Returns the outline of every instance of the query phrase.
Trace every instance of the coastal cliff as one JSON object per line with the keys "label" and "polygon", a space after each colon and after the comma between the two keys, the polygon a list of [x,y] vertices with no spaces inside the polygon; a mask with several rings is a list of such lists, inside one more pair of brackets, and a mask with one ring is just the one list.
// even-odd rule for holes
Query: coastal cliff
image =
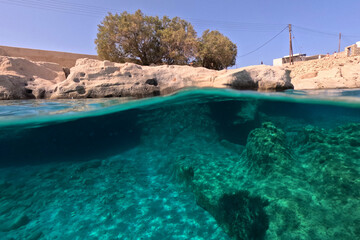
{"label": "coastal cliff", "polygon": [[338,56],[336,59],[334,55],[330,57],[308,61],[297,62],[293,65],[289,65],[284,68],[288,69],[291,72],[290,77],[293,85],[296,90],[315,89],[327,89],[350,88],[360,88],[360,56],[347,57],[345,56]]}
{"label": "coastal cliff", "polygon": [[65,75],[62,67],[56,63],[42,62],[34,62],[23,58],[0,56],[0,100],[11,99],[20,99],[47,98],[49,97],[54,85],[65,80]]}
{"label": "coastal cliff", "polygon": [[154,66],[142,66],[131,63],[122,64],[91,59],[78,59],[75,66],[70,69],[64,69],[59,65],[54,63],[34,62],[22,58],[6,57],[0,57],[0,99],[13,99],[46,98],[54,99],[65,98],[91,98],[114,97],[141,97],[154,96],[172,93],[185,87],[207,87],[258,90],[277,90],[292,89],[293,86],[290,81],[289,72],[282,67],[260,66],[253,66],[237,69],[217,71],[199,67],[170,65]]}
{"label": "coastal cliff", "polygon": [[169,94],[184,88],[194,87],[203,88],[207,87],[236,89],[241,90],[257,90],[261,91],[293,89],[299,90],[312,89],[356,88],[360,87],[360,56],[314,60],[294,63],[296,64],[283,67],[276,67],[263,65],[219,71],[198,67],[172,65],[150,66],[142,66],[131,63],[124,64],[85,58],[77,60],[75,66],[70,69],[64,68],[58,64],[45,62],[36,62],[17,57],[0,56],[0,100],[15,99],[45,99],[78,98],[127,97],[145,97]]}

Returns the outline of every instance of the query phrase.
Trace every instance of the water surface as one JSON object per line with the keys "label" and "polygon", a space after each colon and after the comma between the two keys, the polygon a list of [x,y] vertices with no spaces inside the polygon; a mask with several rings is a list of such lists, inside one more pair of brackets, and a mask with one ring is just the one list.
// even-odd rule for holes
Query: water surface
{"label": "water surface", "polygon": [[357,239],[360,235],[360,161],[360,90],[288,91],[281,93],[265,93],[212,89],[192,89],[169,96],[138,100],[116,99],[0,101],[0,239]]}

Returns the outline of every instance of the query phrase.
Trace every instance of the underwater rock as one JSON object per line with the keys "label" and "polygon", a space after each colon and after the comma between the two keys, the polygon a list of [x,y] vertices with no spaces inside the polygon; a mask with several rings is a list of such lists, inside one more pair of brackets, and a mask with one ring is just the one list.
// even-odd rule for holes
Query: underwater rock
{"label": "underwater rock", "polygon": [[352,123],[331,130],[308,126],[304,128],[304,141],[297,153],[306,157],[312,164],[314,174],[309,174],[308,180],[316,186],[321,186],[319,190],[323,196],[326,196],[326,198],[344,202],[350,201],[350,198],[360,198],[360,183],[356,180],[359,176],[358,168],[354,168],[358,159],[360,159],[360,149],[359,145],[360,133],[360,124],[356,123]]}
{"label": "underwater rock", "polygon": [[285,134],[282,130],[277,128],[270,122],[266,122],[262,124],[262,128],[257,128],[250,132],[247,142],[246,147],[247,160],[250,168],[260,172],[260,173],[265,174],[269,172],[274,167],[283,165],[291,162],[291,157],[288,148],[286,144]]}
{"label": "underwater rock", "polygon": [[215,128],[215,123],[210,116],[210,108],[205,104],[184,104],[182,105],[177,105],[169,107],[166,106],[160,109],[145,113],[139,116],[138,126],[141,126],[143,122],[149,122],[153,123],[152,125],[143,129],[142,136],[142,143],[146,145],[162,148],[166,151],[169,147],[176,146],[177,149],[187,148],[191,148],[191,145],[195,145],[200,141],[209,142],[216,141],[218,137]]}
{"label": "underwater rock", "polygon": [[27,215],[23,214],[11,220],[7,220],[1,219],[0,230],[1,231],[11,231],[19,228],[29,223],[30,221],[29,217]]}
{"label": "underwater rock", "polygon": [[195,174],[194,168],[193,166],[189,166],[179,165],[180,166],[175,165],[173,174],[176,181],[185,183],[185,186],[191,186],[191,184]]}
{"label": "underwater rock", "polygon": [[239,110],[236,115],[238,117],[234,122],[235,125],[239,124],[243,124],[250,121],[254,121],[255,118],[258,111],[259,103],[260,102],[254,101],[246,101],[248,102],[244,102],[244,103]]}
{"label": "underwater rock", "polygon": [[34,232],[30,234],[29,233],[28,240],[36,240],[41,239],[41,236],[42,238],[44,234],[42,234],[44,233],[40,231],[36,231]]}
{"label": "underwater rock", "polygon": [[[308,103],[300,106],[280,104],[272,101],[268,105],[260,102],[258,109],[250,107],[250,115],[239,114],[241,108],[247,109],[252,104],[231,104],[226,101],[216,106],[221,111],[196,97],[181,99],[175,97],[164,105],[141,106],[141,110],[125,111],[120,114],[109,114],[102,117],[87,118],[29,129],[32,133],[28,135],[9,129],[3,131],[1,145],[4,162],[12,162],[8,156],[26,159],[25,167],[2,168],[0,173],[0,213],[6,217],[26,214],[32,221],[13,231],[0,232],[0,239],[29,239],[29,230],[35,229],[44,233],[41,238],[84,239],[106,236],[110,239],[123,238],[140,238],[168,239],[176,230],[179,238],[202,238],[202,233],[207,232],[205,239],[229,239],[224,237],[214,237],[213,232],[225,232],[234,239],[290,239],[353,240],[360,236],[359,200],[360,196],[360,149],[359,144],[360,134],[359,113],[357,108],[351,109],[353,117],[346,119],[345,109],[333,106],[321,111],[324,106],[315,107]],[[52,163],[34,168],[27,165],[38,160],[38,152],[42,152],[47,162],[56,156],[60,158],[61,163]],[[246,141],[233,141],[216,126],[225,122],[217,121],[216,114],[227,120],[229,130],[236,139],[244,138]],[[208,212],[205,218],[199,219],[199,214],[192,214],[186,206],[194,208],[195,199],[198,205]],[[96,148],[103,152],[114,149],[111,155],[97,155]],[[119,150],[125,143],[134,142],[125,152]],[[233,124],[235,118],[249,119],[240,124]],[[18,155],[5,155],[12,146]],[[68,160],[73,153],[79,153],[73,161]],[[195,216],[198,220],[188,220],[187,215]],[[10,229],[12,220],[6,223],[5,229]],[[182,205],[176,201],[186,195]],[[85,77],[88,73],[79,73],[79,79]],[[180,181],[183,185],[173,184],[171,180]],[[50,140],[57,138],[53,149]],[[317,112],[323,114],[324,120],[319,119]],[[342,122],[353,123],[337,127]],[[176,187],[189,187],[184,191]],[[97,236],[87,235],[97,231]],[[154,229],[161,234],[155,236]],[[254,122],[246,128],[242,126]],[[189,228],[189,222],[195,227]],[[268,112],[261,114],[268,107]],[[332,116],[339,115],[339,119]],[[11,140],[13,134],[16,138]]]}
{"label": "underwater rock", "polygon": [[237,240],[248,239],[253,239],[259,240],[264,239],[266,231],[269,227],[269,219],[263,208],[269,204],[258,196],[254,197],[250,196],[249,191],[240,191],[230,194],[225,194],[220,198],[218,208],[215,217],[220,225],[221,225],[226,229],[230,236]]}
{"label": "underwater rock", "polygon": [[13,185],[12,184],[8,182],[4,181],[1,181],[0,184],[0,193],[3,194],[3,192],[4,192],[9,188]]}
{"label": "underwater rock", "polygon": [[[217,155],[205,154],[182,155],[176,160],[178,172],[183,173],[177,180],[188,186],[194,194],[198,205],[205,209],[216,219],[220,227],[234,239],[350,239],[360,231],[358,227],[359,220],[357,212],[360,195],[358,158],[360,160],[360,149],[356,143],[360,137],[360,124],[350,124],[333,129],[324,129],[312,126],[300,125],[295,121],[290,136],[270,122],[264,122],[261,128],[256,128],[249,134],[246,149],[242,155],[240,147],[227,148],[227,142],[222,140],[217,147],[222,146],[222,150],[211,146],[213,152],[217,152]],[[190,169],[194,170],[190,177],[185,174]],[[324,213],[328,211],[333,212],[324,218]],[[296,143],[287,144],[290,139]]]}
{"label": "underwater rock", "polygon": [[217,132],[220,138],[240,145],[245,146],[246,144],[248,134],[255,128],[261,126],[261,122],[259,120],[259,107],[263,104],[259,101],[254,100],[250,101],[246,99],[240,101],[236,101],[232,100],[225,103],[223,102],[212,102],[209,104],[211,109],[211,117],[217,122],[216,127]]}
{"label": "underwater rock", "polygon": [[81,174],[85,172],[90,169],[98,169],[101,165],[103,163],[99,160],[94,160],[92,161],[88,161],[82,164],[77,168],[75,168],[75,172]]}
{"label": "underwater rock", "polygon": [[360,124],[356,123],[352,123],[345,125],[341,126],[331,131],[327,131],[326,129],[319,128],[311,126],[304,127],[304,136],[305,134],[304,142],[306,143],[310,142],[311,143],[322,143],[338,145],[342,145],[354,147],[360,147]]}
{"label": "underwater rock", "polygon": [[225,139],[222,139],[220,142],[221,145],[228,150],[233,152],[237,152],[241,153],[245,150],[245,146],[237,144],[230,142]]}
{"label": "underwater rock", "polygon": [[228,149],[220,145],[218,151],[224,155],[206,155],[202,154],[196,155],[182,155],[177,157],[175,161],[174,171],[175,179],[190,189],[194,193],[197,204],[209,212],[216,220],[218,224],[228,235],[234,239],[263,239],[269,226],[269,220],[265,208],[268,204],[266,200],[256,195],[242,189],[243,180],[240,175],[244,175],[236,160],[240,156],[235,154],[232,156],[227,154]]}

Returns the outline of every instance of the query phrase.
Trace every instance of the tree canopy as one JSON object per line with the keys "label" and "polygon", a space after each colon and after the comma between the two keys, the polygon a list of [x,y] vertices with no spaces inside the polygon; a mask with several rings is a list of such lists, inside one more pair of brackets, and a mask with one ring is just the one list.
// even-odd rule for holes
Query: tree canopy
{"label": "tree canopy", "polygon": [[109,13],[98,27],[99,32],[95,41],[99,57],[105,59],[112,61],[123,62],[127,59],[139,60],[142,64],[147,65],[161,62],[161,53],[160,40],[158,32],[161,28],[161,22],[158,17],[146,16],[139,10],[132,14],[124,12],[119,15]]}
{"label": "tree canopy", "polygon": [[198,55],[198,59],[202,66],[208,68],[219,70],[235,65],[237,52],[237,46],[230,41],[231,40],[217,31],[205,30],[200,40],[200,43]]}
{"label": "tree canopy", "polygon": [[209,30],[205,31],[202,37],[198,39],[197,34],[191,23],[177,17],[171,19],[165,16],[161,19],[156,16],[146,16],[139,10],[132,14],[125,12],[118,14],[111,14],[110,12],[98,26],[98,33],[95,41],[99,58],[117,62],[126,62],[124,61],[136,62],[145,65],[165,63],[170,64],[184,65],[194,61],[199,65],[209,68],[218,69],[222,69],[235,64],[236,46],[226,37],[216,31],[209,32]]}
{"label": "tree canopy", "polygon": [[164,17],[162,23],[163,21],[163,28],[159,31],[162,48],[163,56],[163,61],[168,64],[176,64],[180,65],[187,64],[194,59],[197,51],[197,46],[198,44],[197,39],[197,35],[192,25],[188,22],[177,17],[170,19],[168,17]]}

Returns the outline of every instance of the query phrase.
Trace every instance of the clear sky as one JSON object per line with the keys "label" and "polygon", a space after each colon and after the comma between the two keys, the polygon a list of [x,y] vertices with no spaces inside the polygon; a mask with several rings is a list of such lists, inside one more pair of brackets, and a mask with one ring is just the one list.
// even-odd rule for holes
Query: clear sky
{"label": "clear sky", "polygon": [[272,60],[289,54],[289,34],[287,29],[268,44],[254,53],[241,57],[249,52],[253,51],[276,35],[290,23],[293,24],[294,42],[294,53],[304,53],[308,55],[332,53],[338,49],[338,32],[343,34],[341,49],[360,40],[360,0],[354,0],[232,0],[177,0],[105,0],[101,1],[89,0],[0,0],[0,45],[91,54],[96,54],[94,41],[97,33],[97,26],[109,11],[113,13],[125,11],[132,13],[138,9],[149,15],[168,16],[172,17],[177,16],[192,22],[199,37],[205,29],[218,30],[236,43],[238,48],[237,67],[260,64],[261,60],[266,64],[272,64]]}

